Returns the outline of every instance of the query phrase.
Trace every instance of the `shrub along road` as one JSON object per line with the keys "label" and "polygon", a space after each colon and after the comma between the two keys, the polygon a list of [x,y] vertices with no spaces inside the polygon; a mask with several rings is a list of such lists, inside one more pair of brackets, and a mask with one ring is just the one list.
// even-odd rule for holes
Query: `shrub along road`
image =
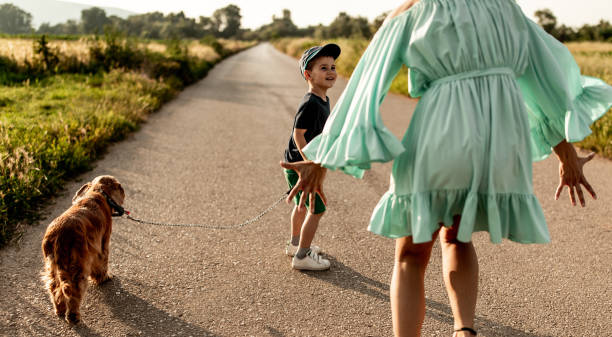
{"label": "shrub along road", "polygon": [[[229,224],[243,221],[270,205],[287,188],[278,163],[289,137],[295,109],[306,89],[295,60],[276,51],[270,44],[262,44],[225,60],[211,71],[207,78],[190,87],[151,117],[141,130],[111,148],[92,170],[66,186],[66,192],[47,209],[48,216],[38,225],[28,229],[21,242],[0,251],[0,335],[11,336],[391,336],[391,315],[388,297],[394,241],[372,235],[366,229],[370,213],[387,187],[391,164],[375,165],[362,181],[331,171],[326,183],[330,211],[323,219],[314,242],[323,247],[333,266],[329,272],[305,273],[292,270],[283,250],[289,231],[290,206],[283,204],[260,221],[245,228],[230,231],[156,227],[115,219],[112,238],[110,264],[113,280],[99,288],[90,286],[82,306],[83,323],[74,329],[56,318],[38,275],[43,265],[39,246],[47,224],[69,206],[73,193],[84,183],[103,173],[116,176],[126,189],[126,207],[136,217],[157,221]],[[612,162],[596,157],[586,168],[586,173],[600,200],[587,202],[587,208],[571,207],[567,198],[554,202],[553,196],[558,180],[557,160],[551,158],[535,165],[534,184],[548,220],[553,242],[547,245],[491,244],[484,232],[473,235],[480,261],[480,288],[476,324],[480,336],[542,337],[547,336],[603,336],[612,331],[610,275],[612,230],[609,206],[612,199]],[[427,310],[423,336],[451,336],[452,317],[442,281],[440,250],[436,243],[426,278]],[[416,101],[390,94],[383,105],[383,121],[399,138],[405,130]],[[330,94],[333,106],[347,81],[341,78]]]}

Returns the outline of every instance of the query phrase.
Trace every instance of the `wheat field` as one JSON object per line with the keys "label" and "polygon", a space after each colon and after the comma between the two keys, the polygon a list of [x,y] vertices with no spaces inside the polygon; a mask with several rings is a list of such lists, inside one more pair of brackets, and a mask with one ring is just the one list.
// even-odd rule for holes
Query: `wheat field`
{"label": "wheat field", "polygon": [[[34,51],[35,39],[7,38],[0,38],[0,55],[11,58],[22,64],[27,61],[31,62],[34,56]],[[91,38],[82,38],[78,40],[49,40],[49,47],[63,56],[74,57],[86,64],[89,60],[89,49],[94,42]],[[184,41],[182,46],[186,46],[190,56],[212,62],[219,59],[219,54],[210,46],[204,45],[197,41]],[[163,42],[152,41],[150,42],[135,42],[138,49],[165,54],[168,48]],[[220,41],[224,48],[231,51],[242,49],[249,45],[253,44],[252,42],[221,40]]]}
{"label": "wheat field", "polygon": [[[22,64],[25,60],[31,61],[34,55],[34,39],[0,38],[0,56],[12,58]],[[79,40],[53,40],[49,41],[49,47],[67,56],[75,56],[80,60],[88,60],[89,52],[87,41],[83,39]]]}

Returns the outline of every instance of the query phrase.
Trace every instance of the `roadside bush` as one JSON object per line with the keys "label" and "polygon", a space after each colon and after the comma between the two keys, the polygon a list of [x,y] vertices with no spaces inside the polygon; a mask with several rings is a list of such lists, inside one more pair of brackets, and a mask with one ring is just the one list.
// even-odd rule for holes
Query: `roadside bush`
{"label": "roadside bush", "polygon": [[227,55],[227,52],[221,43],[212,35],[208,35],[206,36],[200,40],[200,43],[212,47],[219,56],[223,57]]}
{"label": "roadside bush", "polygon": [[111,30],[107,30],[102,41],[97,35],[92,41],[90,49],[90,65],[93,69],[97,69],[106,71],[117,68],[134,69],[139,68],[144,60],[145,56],[143,52],[133,46],[129,39],[124,38],[119,32]]}
{"label": "roadside bush", "polygon": [[46,35],[42,35],[39,39],[35,41],[34,48],[34,53],[40,57],[44,71],[55,71],[55,68],[59,62],[58,53],[50,48]]}
{"label": "roadside bush", "polygon": [[0,85],[9,85],[17,82],[21,82],[27,79],[28,75],[23,68],[18,65],[15,61],[7,57],[0,56]]}
{"label": "roadside bush", "polygon": [[182,43],[182,41],[178,39],[172,39],[167,41],[166,42],[166,53],[169,57],[174,58],[186,58],[188,55],[188,47]]}

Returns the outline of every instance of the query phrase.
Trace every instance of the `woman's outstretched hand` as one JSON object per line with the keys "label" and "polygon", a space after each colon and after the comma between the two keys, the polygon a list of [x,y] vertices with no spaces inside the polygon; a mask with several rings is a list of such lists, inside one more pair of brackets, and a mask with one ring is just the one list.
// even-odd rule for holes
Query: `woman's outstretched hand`
{"label": "woman's outstretched hand", "polygon": [[597,199],[596,193],[588,182],[583,173],[583,166],[593,158],[596,153],[592,153],[584,157],[579,157],[572,145],[564,140],[553,148],[560,161],[559,168],[560,182],[555,195],[557,201],[564,187],[567,186],[570,200],[575,207],[576,201],[575,194],[577,193],[582,207],[585,207],[585,200],[581,185],[585,187],[593,199]]}
{"label": "woman's outstretched hand", "polygon": [[304,207],[306,199],[309,198],[310,210],[314,213],[315,198],[317,193],[319,194],[324,204],[327,205],[327,200],[323,190],[323,181],[324,181],[327,169],[311,161],[302,161],[293,163],[279,162],[282,168],[295,170],[299,177],[298,181],[291,191],[287,199],[288,204],[297,195],[299,191],[303,191],[299,204],[299,208]]}

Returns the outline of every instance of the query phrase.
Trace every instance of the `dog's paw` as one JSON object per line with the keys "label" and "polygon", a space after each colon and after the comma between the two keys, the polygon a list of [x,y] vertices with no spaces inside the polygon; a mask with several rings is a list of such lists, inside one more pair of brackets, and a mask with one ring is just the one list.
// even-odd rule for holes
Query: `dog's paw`
{"label": "dog's paw", "polygon": [[66,315],[66,311],[64,309],[64,311],[56,309],[54,311],[57,317],[61,319],[64,319]]}
{"label": "dog's paw", "polygon": [[64,319],[66,314],[67,308],[64,302],[60,302],[56,303],[52,303],[54,304],[54,311],[58,318],[63,319]]}
{"label": "dog's paw", "polygon": [[113,279],[113,274],[112,276],[109,272],[107,275],[106,273],[106,276],[102,278],[102,280],[97,284],[100,285],[101,285],[110,281]]}
{"label": "dog's paw", "polygon": [[109,273],[102,277],[92,277],[91,279],[95,285],[99,286],[107,282],[112,280],[113,276]]}
{"label": "dog's paw", "polygon": [[81,320],[81,318],[80,313],[76,313],[72,312],[66,315],[66,321],[72,325],[74,325],[78,324]]}

